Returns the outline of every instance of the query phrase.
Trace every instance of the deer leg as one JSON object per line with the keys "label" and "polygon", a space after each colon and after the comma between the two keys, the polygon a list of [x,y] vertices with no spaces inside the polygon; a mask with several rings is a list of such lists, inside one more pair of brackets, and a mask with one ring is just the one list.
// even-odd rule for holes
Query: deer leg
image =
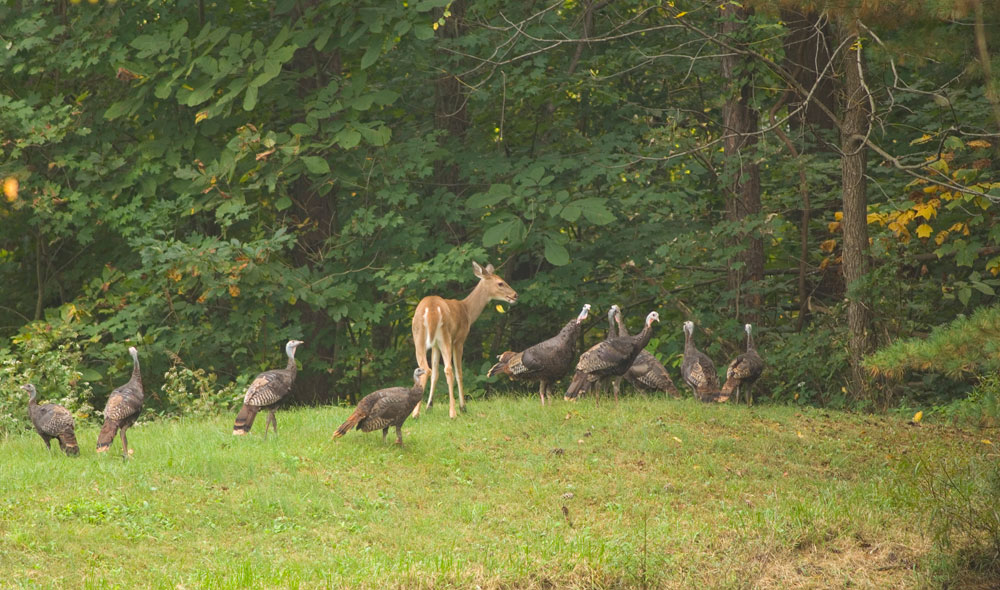
{"label": "deer leg", "polygon": [[466,412],[466,407],[463,383],[463,369],[462,362],[464,345],[460,344],[456,344],[453,348],[453,366],[455,373],[459,398],[459,408],[462,412]]}
{"label": "deer leg", "polygon": [[454,382],[455,378],[454,369],[452,365],[453,351],[450,343],[445,344],[443,341],[442,346],[441,355],[444,362],[444,371],[447,383],[449,395],[449,417],[453,419],[457,417],[454,394]]}
{"label": "deer leg", "polygon": [[430,389],[428,394],[427,409],[431,408],[432,404],[434,389],[438,376],[438,371],[441,355],[441,351],[436,344],[432,347],[431,358],[431,366]]}

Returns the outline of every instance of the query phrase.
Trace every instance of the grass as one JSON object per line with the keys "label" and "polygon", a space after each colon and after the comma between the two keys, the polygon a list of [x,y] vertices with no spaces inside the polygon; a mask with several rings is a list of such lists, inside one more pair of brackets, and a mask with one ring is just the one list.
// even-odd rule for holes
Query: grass
{"label": "grass", "polygon": [[96,428],[80,429],[81,457],[74,459],[48,452],[34,433],[0,440],[0,586],[19,588],[557,588],[906,588],[937,585],[934,553],[913,466],[994,451],[971,434],[937,425],[912,426],[895,419],[780,406],[740,407],[638,397],[594,407],[591,400],[542,408],[533,398],[470,402],[469,412],[450,422],[443,406],[404,426],[404,448],[355,431],[334,442],[329,436],[350,411],[346,407],[304,408],[278,412],[280,435],[261,439],[262,419],[248,438],[231,436],[233,415],[140,425],[129,431],[134,457],[122,461],[118,438],[109,455],[94,455]]}

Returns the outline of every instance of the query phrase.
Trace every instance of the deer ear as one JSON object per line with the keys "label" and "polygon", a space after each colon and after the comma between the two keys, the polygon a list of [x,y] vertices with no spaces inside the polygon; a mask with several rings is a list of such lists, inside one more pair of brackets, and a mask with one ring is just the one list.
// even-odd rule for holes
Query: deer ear
{"label": "deer ear", "polygon": [[483,270],[482,268],[477,262],[473,261],[472,263],[474,271],[474,275],[479,278],[483,278]]}
{"label": "deer ear", "polygon": [[485,270],[485,273],[490,275],[494,274],[494,268],[492,264],[488,264]]}

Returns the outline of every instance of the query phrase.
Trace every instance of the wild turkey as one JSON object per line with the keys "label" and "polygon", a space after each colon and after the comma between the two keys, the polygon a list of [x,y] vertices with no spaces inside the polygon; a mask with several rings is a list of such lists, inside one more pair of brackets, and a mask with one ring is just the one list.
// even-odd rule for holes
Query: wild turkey
{"label": "wild turkey", "polygon": [[143,406],[144,396],[137,351],[135,347],[129,347],[129,352],[133,360],[133,370],[130,380],[125,384],[113,390],[106,403],[104,411],[104,422],[97,439],[97,452],[104,452],[108,450],[113,441],[115,435],[120,429],[124,458],[129,457],[126,432],[135,422]]}
{"label": "wild turkey", "polygon": [[[726,381],[721,390],[722,395],[727,397],[731,395],[735,388],[736,394],[736,404],[740,402],[740,392],[743,385],[751,386],[760,376],[764,370],[765,364],[763,360],[756,351],[753,341],[751,324],[745,324],[745,331],[747,335],[747,349],[745,353],[739,355],[728,365]],[[748,406],[752,404],[752,393],[748,390],[747,399]]]}
{"label": "wild turkey", "polygon": [[[659,320],[658,312],[653,311],[647,315],[643,329],[639,334],[632,336],[609,338],[595,345],[582,354],[576,366],[576,372],[564,397],[566,401],[574,400],[585,388],[589,389],[601,379],[607,377],[615,377],[624,375],[630,367],[638,354],[648,344],[652,331],[652,323]],[[599,393],[595,393],[595,402],[599,400]]]}
{"label": "wild turkey", "polygon": [[564,376],[571,368],[574,355],[574,343],[579,333],[581,324],[588,316],[590,304],[585,304],[577,318],[570,321],[553,337],[532,346],[521,352],[506,351],[498,356],[498,362],[491,367],[487,374],[488,378],[502,372],[514,380],[539,381],[539,394],[542,405],[546,403],[546,392],[550,395],[552,382]]}
{"label": "wild turkey", "polygon": [[290,340],[286,344],[287,363],[285,368],[267,371],[258,374],[250,385],[244,397],[244,403],[235,420],[233,435],[244,435],[249,433],[256,416],[262,408],[269,407],[269,413],[265,425],[264,439],[266,439],[268,428],[272,426],[277,434],[277,428],[275,412],[277,406],[291,390],[297,373],[297,368],[294,356],[297,348],[304,341]]}
{"label": "wild turkey", "polygon": [[396,443],[402,446],[401,426],[422,398],[424,388],[420,383],[425,371],[418,367],[413,374],[414,383],[412,387],[394,387],[375,391],[364,397],[350,416],[334,433],[333,438],[339,438],[355,427],[363,432],[369,432],[382,429],[384,443],[390,426],[395,426],[397,438]]}
{"label": "wild turkey", "polygon": [[[624,375],[625,379],[637,389],[652,392],[664,392],[677,397],[679,392],[663,364],[659,362],[653,354],[643,349],[639,353],[629,369]],[[629,336],[628,332],[624,324],[621,313],[617,313],[615,317],[619,336]]]}
{"label": "wild turkey", "polygon": [[686,320],[683,325],[685,336],[684,358],[681,369],[682,378],[692,390],[696,398],[704,402],[714,401],[723,402],[727,400],[728,396],[723,397],[719,395],[719,385],[715,366],[711,359],[695,347],[693,340],[694,323]]}
{"label": "wild turkey", "polygon": [[30,421],[51,452],[50,441],[54,438],[58,439],[60,447],[69,457],[79,455],[79,447],[75,435],[73,415],[61,405],[50,404],[38,405],[36,400],[37,392],[35,386],[31,384],[27,384],[20,387],[29,394],[28,410]]}

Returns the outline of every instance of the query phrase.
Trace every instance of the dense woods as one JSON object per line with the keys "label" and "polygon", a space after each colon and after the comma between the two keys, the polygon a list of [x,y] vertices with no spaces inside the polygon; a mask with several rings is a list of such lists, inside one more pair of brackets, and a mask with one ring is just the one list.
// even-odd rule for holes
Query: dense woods
{"label": "dense woods", "polygon": [[87,1],[7,0],[0,4],[0,169],[5,194],[0,209],[0,419],[27,424],[22,383],[31,380],[43,396],[87,415],[130,370],[127,346],[140,348],[152,412],[171,413],[236,404],[251,375],[280,364],[285,340],[303,339],[295,397],[301,403],[349,400],[387,383],[406,385],[414,365],[409,323],[415,304],[426,294],[462,297],[475,285],[471,262],[492,263],[520,295],[517,304],[486,308],[465,346],[465,382],[472,396],[525,389],[484,375],[499,352],[524,348],[554,334],[588,302],[596,310],[580,338],[589,345],[603,337],[605,310],[618,303],[633,334],[651,309],[662,318],[648,348],[678,375],[685,319],[698,325],[699,347],[721,364],[743,351],[747,321],[769,366],[756,386],[758,400],[877,409],[960,400],[978,383],[978,356],[966,368],[937,376],[893,349],[866,362],[867,355],[994,304],[999,280],[1000,5],[982,0],[699,1],[587,0],[506,3],[487,0]]}

